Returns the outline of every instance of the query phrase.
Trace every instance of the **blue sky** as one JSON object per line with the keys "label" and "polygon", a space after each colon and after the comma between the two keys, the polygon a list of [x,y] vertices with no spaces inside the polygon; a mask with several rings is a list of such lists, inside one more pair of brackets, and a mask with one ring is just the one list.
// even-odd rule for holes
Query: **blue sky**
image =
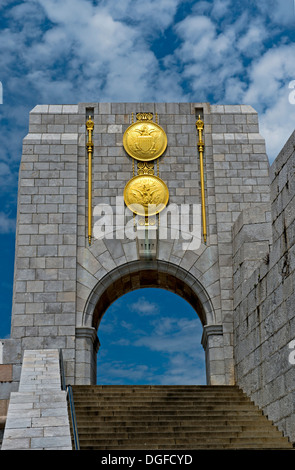
{"label": "blue sky", "polygon": [[[3,90],[3,102],[0,106],[0,219],[1,269],[0,273],[1,305],[0,339],[9,335],[14,255],[14,240],[18,173],[21,154],[22,140],[28,130],[28,113],[37,104],[48,103],[52,104],[100,101],[208,101],[214,104],[250,104],[259,112],[261,133],[265,138],[270,162],[275,157],[295,127],[295,105],[288,100],[292,90],[288,86],[295,78],[295,0],[217,0],[203,1],[181,0],[70,0],[28,0],[24,1],[0,0],[0,79]],[[167,297],[163,293],[152,302],[147,292],[132,293],[130,305],[143,296],[146,302],[156,303],[159,313]],[[138,344],[139,338],[133,337],[132,345],[135,349],[135,356],[141,351],[152,351],[153,361],[156,350]],[[172,356],[160,350],[166,362],[164,375],[170,371]],[[171,309],[171,318],[175,318],[174,327],[182,331],[178,322],[180,313]],[[192,322],[191,311],[181,306],[182,318]],[[153,335],[155,324],[148,322],[146,329]],[[148,367],[154,367],[156,377],[159,373],[155,362]],[[161,317],[151,316],[148,320],[155,321]],[[101,354],[107,354],[107,349],[101,349]],[[117,359],[106,356],[108,361]],[[115,315],[112,309],[108,316]],[[120,298],[119,303],[126,306]]]}
{"label": "blue sky", "polygon": [[98,355],[97,375],[99,384],[138,384],[142,383],[167,385],[172,384],[205,384],[206,380],[204,367],[205,361],[204,350],[200,344],[202,333],[202,325],[193,308],[183,299],[179,296],[161,289],[147,288],[125,294],[106,310],[98,331],[101,346]]}

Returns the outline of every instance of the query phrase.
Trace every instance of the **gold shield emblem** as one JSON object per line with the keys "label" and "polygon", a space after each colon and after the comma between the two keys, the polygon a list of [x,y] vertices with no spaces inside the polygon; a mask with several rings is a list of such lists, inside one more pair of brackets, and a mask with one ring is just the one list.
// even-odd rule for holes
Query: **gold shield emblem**
{"label": "gold shield emblem", "polygon": [[128,127],[123,136],[123,145],[126,151],[130,156],[139,161],[151,161],[161,156],[167,147],[167,137],[165,132],[162,127],[150,120],[139,120]]}
{"label": "gold shield emblem", "polygon": [[167,187],[163,180],[154,175],[139,175],[132,178],[126,185],[124,191],[124,199],[127,206],[133,213],[143,216],[150,216],[155,215],[162,211],[167,205],[169,198],[169,192]]}

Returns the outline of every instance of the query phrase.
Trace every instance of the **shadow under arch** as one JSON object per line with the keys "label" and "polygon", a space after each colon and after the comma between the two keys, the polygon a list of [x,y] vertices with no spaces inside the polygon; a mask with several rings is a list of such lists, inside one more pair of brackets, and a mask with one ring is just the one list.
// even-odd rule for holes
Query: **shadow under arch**
{"label": "shadow under arch", "polygon": [[107,274],[99,281],[90,294],[86,303],[83,315],[83,326],[93,327],[97,331],[101,320],[108,307],[116,300],[123,295],[134,290],[146,287],[162,288],[179,295],[191,305],[198,315],[203,326],[216,323],[215,312],[209,296],[206,290],[203,286],[191,273],[176,265],[162,261],[136,261],[122,265]]}

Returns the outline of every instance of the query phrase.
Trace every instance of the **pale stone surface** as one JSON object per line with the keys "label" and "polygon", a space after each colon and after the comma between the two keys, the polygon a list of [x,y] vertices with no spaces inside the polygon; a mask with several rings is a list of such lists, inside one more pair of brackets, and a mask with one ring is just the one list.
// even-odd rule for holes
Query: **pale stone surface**
{"label": "pale stone surface", "polygon": [[43,350],[25,351],[22,367],[20,383],[18,392],[11,393],[3,441],[1,450],[19,450],[23,449],[38,450],[54,449],[59,450],[72,450],[66,395],[66,392],[61,390],[61,381],[59,363],[59,351],[47,349]]}

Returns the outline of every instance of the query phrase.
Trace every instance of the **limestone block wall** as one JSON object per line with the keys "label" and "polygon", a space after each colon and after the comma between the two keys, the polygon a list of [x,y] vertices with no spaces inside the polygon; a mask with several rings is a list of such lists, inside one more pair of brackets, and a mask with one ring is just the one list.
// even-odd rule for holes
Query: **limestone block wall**
{"label": "limestone block wall", "polygon": [[[293,133],[271,167],[271,219],[266,205],[265,212],[245,213],[241,215],[234,227],[233,235],[235,248],[234,299],[235,308],[234,325],[234,353],[236,368],[236,381],[254,400],[291,440],[295,442],[295,416],[294,411],[295,395],[294,366],[290,361],[290,343],[295,337],[295,294],[294,289],[295,255],[295,180],[294,176],[295,164],[295,133]],[[240,257],[241,252],[249,253],[249,241],[253,242],[253,236],[255,240],[253,260],[244,256]],[[268,242],[270,246],[269,254],[267,248]],[[269,228],[269,220],[271,225],[271,232]]]}
{"label": "limestone block wall", "polygon": [[[159,174],[167,183],[170,195],[170,202],[179,205],[185,203],[200,203],[200,181],[196,131],[195,126],[196,116],[200,113],[205,123],[204,135],[205,145],[206,201],[208,242],[195,251],[181,250],[181,245],[173,240],[161,240],[158,245],[157,260],[166,261],[169,265],[186,269],[200,281],[210,296],[214,311],[214,322],[221,327],[222,333],[212,342],[222,344],[222,353],[215,354],[214,377],[232,384],[234,370],[233,357],[233,338],[232,243],[231,228],[237,217],[244,208],[269,202],[269,165],[264,140],[259,133],[258,116],[254,109],[249,106],[210,106],[205,103],[103,103],[93,107],[97,144],[94,150],[94,204],[102,202],[114,205],[116,196],[122,195],[126,181],[132,177],[132,161],[124,152],[122,145],[123,134],[131,122],[131,112],[140,111],[158,113],[159,123],[167,133],[168,147],[159,164]],[[85,327],[85,306],[95,286],[111,271],[116,275],[124,265],[139,260],[135,242],[128,240],[96,240],[90,248],[85,247],[86,202],[82,195],[86,193],[85,150],[82,146],[79,159],[81,188],[79,218],[85,222],[79,227],[78,248],[77,324]],[[203,341],[207,346],[212,341]]]}
{"label": "limestone block wall", "polygon": [[[5,357],[3,362],[13,364],[13,377],[17,381],[23,350],[52,348],[62,349],[68,383],[73,383],[84,374],[89,378],[85,371],[91,362],[91,378],[95,368],[94,353],[98,345],[93,318],[86,314],[92,295],[109,274],[124,276],[133,263],[141,262],[136,241],[127,239],[94,240],[89,248],[87,239],[88,179],[88,166],[85,123],[90,113],[94,120],[93,191],[93,211],[98,204],[110,204],[115,210],[116,198],[122,197],[125,184],[133,175],[132,159],[125,153],[122,143],[124,132],[131,123],[132,113],[152,111],[167,134],[168,146],[159,163],[159,175],[168,185],[170,196],[169,204],[201,204],[199,161],[195,123],[199,113],[204,121],[206,206],[208,241],[195,250],[183,249],[176,239],[159,240],[153,268],[161,262],[178,278],[184,279],[183,270],[195,284],[201,283],[205,297],[210,305],[209,323],[218,327],[207,329],[203,344],[214,351],[215,359],[211,366],[211,371],[218,383],[232,383],[234,379],[233,344],[233,255],[232,228],[240,213],[251,206],[262,206],[269,201],[269,166],[264,140],[259,133],[258,116],[254,109],[247,105],[227,106],[204,103],[81,103],[76,105],[38,105],[30,113],[29,131],[23,142],[23,150],[19,178],[18,211],[11,339],[4,342]],[[216,339],[212,338],[213,332],[218,332]]]}
{"label": "limestone block wall", "polygon": [[241,105],[229,106],[217,105],[211,107],[211,127],[213,170],[214,176],[213,185],[208,196],[209,214],[214,212],[215,222],[215,234],[218,253],[218,257],[220,292],[220,306],[222,313],[223,336],[227,355],[233,358],[234,308],[233,280],[234,268],[233,260],[234,250],[232,235],[232,228],[242,211],[251,207],[262,207],[270,200],[269,175],[269,163],[265,147],[265,142],[259,131],[258,115],[252,107],[247,105]]}
{"label": "limestone block wall", "polygon": [[66,396],[66,392],[61,390],[61,380],[59,362],[59,351],[49,349],[45,350],[40,349],[31,351],[25,351],[23,361],[19,390],[11,394],[1,450],[72,450],[71,438]]}
{"label": "limestone block wall", "polygon": [[[14,363],[14,380],[19,380],[20,367],[23,351],[27,349],[50,348],[63,349],[67,362],[68,377],[75,375],[73,371],[76,299],[77,203],[78,194],[77,163],[78,154],[77,150],[79,123],[85,118],[78,115],[78,105],[40,105],[33,109],[30,114],[28,133],[24,139],[19,175],[18,203],[15,260],[14,285],[11,330],[11,339],[4,342],[5,361]],[[15,348],[5,345],[9,340]]]}

